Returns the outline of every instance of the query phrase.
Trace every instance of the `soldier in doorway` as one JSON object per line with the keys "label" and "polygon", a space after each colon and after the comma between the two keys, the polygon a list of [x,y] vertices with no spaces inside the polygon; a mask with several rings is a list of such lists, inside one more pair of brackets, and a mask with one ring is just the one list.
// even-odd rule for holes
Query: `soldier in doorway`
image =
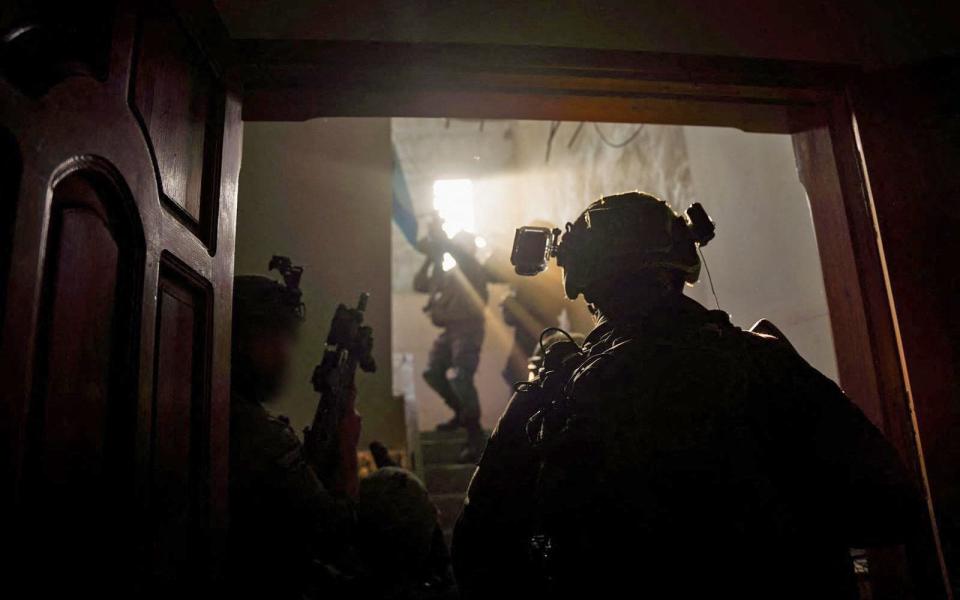
{"label": "soldier in doorway", "polygon": [[[415,476],[395,465],[377,472],[362,483],[357,479],[356,448],[360,433],[359,417],[353,408],[356,390],[349,389],[345,409],[336,426],[339,459],[332,465],[311,458],[286,418],[270,415],[265,406],[278,395],[286,379],[297,333],[305,313],[298,285],[286,276],[284,284],[263,276],[237,276],[234,281],[230,477],[231,525],[226,588],[235,598],[315,598],[340,597],[389,598],[438,598],[450,593],[453,585],[445,573],[449,566],[444,539],[435,540],[438,513]],[[401,548],[404,558],[391,565],[382,554]]]}
{"label": "soldier in doorway", "polygon": [[[234,284],[230,472],[231,528],[227,585],[241,597],[299,598],[304,591],[315,584],[314,560],[331,564],[339,561],[348,550],[354,527],[354,506],[346,491],[356,488],[356,471],[344,463],[342,476],[325,478],[345,482],[342,490],[325,489],[314,467],[306,461],[301,442],[286,418],[271,415],[264,406],[274,399],[284,384],[291,361],[296,336],[304,314],[300,290],[263,276],[236,276]],[[359,423],[349,429],[359,436]]]}
{"label": "soldier in doorway", "polygon": [[701,267],[696,248],[713,238],[713,226],[698,204],[680,216],[652,195],[629,193],[604,198],[590,205],[554,247],[569,299],[583,295],[596,309],[597,325],[582,345],[569,340],[550,345],[539,378],[516,393],[492,436],[473,479],[454,535],[452,559],[465,598],[479,598],[498,591],[503,581],[513,581],[515,595],[578,597],[618,595],[626,588],[652,598],[857,598],[848,548],[902,543],[909,538],[924,514],[916,490],[889,443],[832,381],[815,370],[781,337],[744,331],[732,325],[726,312],[708,310],[683,294],[684,284],[696,282]]}
{"label": "soldier in doorway", "polygon": [[423,377],[429,386],[438,393],[454,414],[450,420],[438,426],[438,430],[452,431],[463,427],[467,433],[467,441],[459,459],[464,462],[475,462],[480,456],[485,440],[480,421],[480,405],[474,378],[479,362],[485,327],[485,309],[488,297],[486,272],[475,256],[475,237],[462,231],[449,240],[436,219],[431,225],[427,236],[418,243],[418,249],[427,256],[412,282],[415,291],[430,295],[424,311],[428,313],[433,324],[444,329],[434,342]]}

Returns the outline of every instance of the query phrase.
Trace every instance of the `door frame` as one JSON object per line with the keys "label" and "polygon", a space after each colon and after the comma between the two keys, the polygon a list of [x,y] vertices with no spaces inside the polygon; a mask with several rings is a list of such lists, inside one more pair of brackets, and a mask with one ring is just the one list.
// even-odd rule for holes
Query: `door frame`
{"label": "door frame", "polygon": [[[857,67],[796,61],[527,46],[297,40],[233,40],[230,49],[230,71],[244,85],[243,120],[302,120],[318,117],[435,117],[623,122],[732,127],[747,131],[792,135],[799,175],[808,195],[820,255],[841,385],[871,420],[888,436],[926,494],[932,534],[925,556],[927,574],[938,573],[940,593],[949,589],[930,493],[893,300],[858,136],[851,92],[864,75]],[[876,555],[877,562],[889,563],[889,558]]]}

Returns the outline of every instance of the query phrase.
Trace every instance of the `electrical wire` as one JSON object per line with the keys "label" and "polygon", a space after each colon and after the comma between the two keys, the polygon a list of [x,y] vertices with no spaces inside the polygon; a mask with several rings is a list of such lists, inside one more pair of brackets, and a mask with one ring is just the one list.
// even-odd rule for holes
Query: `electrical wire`
{"label": "electrical wire", "polygon": [[569,150],[573,145],[577,139],[583,128],[586,122],[580,122],[577,127],[573,134],[568,142],[567,147]]}
{"label": "electrical wire", "polygon": [[570,333],[559,327],[548,327],[542,331],[539,340],[539,345],[541,352],[546,353],[546,349],[544,346],[544,340],[545,336],[551,333],[559,333],[563,335],[579,349],[580,347],[572,337]]}
{"label": "electrical wire", "polygon": [[549,163],[553,140],[558,130],[562,124],[562,121],[553,121],[550,125],[549,135],[548,137],[546,150],[545,163]]}
{"label": "electrical wire", "polygon": [[622,148],[634,141],[646,124],[639,124],[636,130],[622,142],[616,143],[609,140],[602,131],[598,123],[594,122],[593,126],[600,139],[607,145],[614,148]]}
{"label": "electrical wire", "polygon": [[718,297],[714,287],[714,285],[710,271],[706,260],[701,248],[698,245],[697,249],[699,253],[707,275],[710,288],[716,304],[718,310],[722,310],[721,309]]}

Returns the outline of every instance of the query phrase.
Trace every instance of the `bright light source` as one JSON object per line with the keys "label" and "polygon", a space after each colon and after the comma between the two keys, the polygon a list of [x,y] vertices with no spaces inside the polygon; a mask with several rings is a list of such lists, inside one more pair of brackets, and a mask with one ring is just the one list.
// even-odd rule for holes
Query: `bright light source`
{"label": "bright light source", "polygon": [[446,234],[451,238],[459,232],[464,231],[473,232],[475,225],[475,215],[472,180],[468,179],[439,179],[434,182],[433,189],[433,207],[444,221],[443,228]]}
{"label": "bright light source", "polygon": [[482,237],[480,236],[476,236],[474,241],[477,248],[480,249],[486,248],[487,244],[486,240]]}
{"label": "bright light source", "polygon": [[449,253],[444,253],[442,263],[442,270],[445,272],[449,271],[458,265],[453,256]]}

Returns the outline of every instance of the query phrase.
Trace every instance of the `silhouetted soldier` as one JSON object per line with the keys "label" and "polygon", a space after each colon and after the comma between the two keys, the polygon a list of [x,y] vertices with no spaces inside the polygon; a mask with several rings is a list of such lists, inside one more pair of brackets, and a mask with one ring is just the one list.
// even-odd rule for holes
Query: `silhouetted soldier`
{"label": "silhouetted soldier", "polygon": [[[343,491],[326,489],[312,466],[305,459],[301,442],[285,418],[271,416],[262,405],[273,399],[285,381],[296,334],[304,313],[299,290],[261,276],[237,276],[234,283],[230,457],[231,528],[227,587],[238,597],[300,598],[303,591],[315,583],[313,560],[334,564],[347,549],[354,526],[354,506]],[[335,479],[345,481],[344,489],[356,487],[356,471]]]}
{"label": "silhouetted soldier", "polygon": [[[425,309],[433,324],[444,329],[431,347],[428,366],[422,377],[455,413],[450,420],[438,426],[438,430],[454,430],[461,427],[466,428],[468,440],[460,458],[463,462],[472,462],[479,458],[485,439],[480,423],[480,406],[474,378],[479,362],[484,333],[485,308],[488,297],[486,272],[474,256],[476,250],[473,236],[465,232],[458,233],[451,241],[438,225],[434,223],[428,236],[419,242],[418,248],[426,254],[426,259],[414,278],[414,290],[430,295]],[[443,267],[443,254],[449,254],[457,264],[445,271]]]}
{"label": "silhouetted soldier", "polygon": [[594,202],[566,231],[555,250],[568,298],[584,295],[598,312],[598,323],[581,348],[572,342],[556,342],[547,353],[540,379],[516,393],[488,444],[455,531],[453,555],[458,582],[467,599],[495,593],[508,580],[514,595],[612,597],[628,589],[639,598],[856,598],[849,548],[903,542],[921,514],[921,505],[891,446],[836,385],[807,364],[784,339],[739,330],[722,311],[710,311],[683,295],[683,285],[697,280],[700,268],[696,245],[713,238],[712,224],[697,204],[683,218],[653,196],[630,192]]}

